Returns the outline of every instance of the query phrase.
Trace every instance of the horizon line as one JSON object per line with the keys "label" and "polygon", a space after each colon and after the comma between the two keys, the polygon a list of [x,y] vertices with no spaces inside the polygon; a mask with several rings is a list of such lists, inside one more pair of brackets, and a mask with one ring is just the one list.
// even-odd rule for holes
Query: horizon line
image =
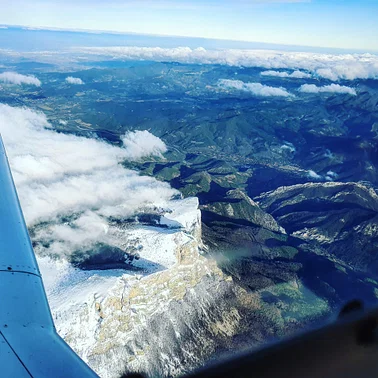
{"label": "horizon line", "polygon": [[354,53],[361,52],[377,54],[378,53],[378,49],[367,50],[355,48],[332,47],[328,46],[308,45],[285,44],[281,43],[252,41],[250,40],[230,39],[216,38],[212,37],[190,36],[186,35],[164,34],[145,33],[139,32],[98,29],[67,28],[56,27],[52,26],[37,26],[13,24],[0,24],[0,30],[6,30],[10,28],[18,28],[29,31],[44,31],[67,32],[95,34],[124,35],[137,35],[153,37],[195,39],[207,41],[219,41],[250,44],[260,44],[260,45],[273,48],[272,46],[286,48],[303,48],[310,49],[333,50],[346,53],[349,52]]}

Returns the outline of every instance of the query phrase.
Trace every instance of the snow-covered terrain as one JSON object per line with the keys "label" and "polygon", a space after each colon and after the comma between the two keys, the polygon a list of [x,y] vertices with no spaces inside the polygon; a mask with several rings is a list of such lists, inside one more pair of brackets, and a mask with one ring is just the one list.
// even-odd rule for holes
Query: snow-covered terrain
{"label": "snow-covered terrain", "polygon": [[125,243],[130,240],[137,240],[140,259],[134,260],[130,271],[123,269],[99,270],[82,270],[74,267],[66,260],[58,260],[47,257],[39,257],[38,261],[50,303],[54,310],[59,310],[77,303],[85,301],[88,296],[96,296],[100,298],[122,277],[136,277],[140,278],[159,271],[171,268],[177,261],[177,248],[187,243],[194,238],[194,233],[200,222],[200,215],[197,198],[189,198],[182,200],[174,200],[170,202],[170,213],[162,216],[164,226],[170,222],[175,225],[175,228],[163,227],[159,225],[151,226],[135,223],[128,227],[116,226],[111,227],[108,231],[117,236],[120,244]]}
{"label": "snow-covered terrain", "polygon": [[[120,226],[111,226],[108,232],[115,234],[121,244],[131,240],[138,240],[138,253],[141,259],[133,261],[131,270],[118,269],[104,270],[82,270],[75,268],[66,260],[54,260],[49,257],[39,257],[38,261],[44,281],[55,324],[60,335],[68,341],[81,357],[88,361],[100,342],[99,335],[104,318],[111,319],[112,313],[106,314],[105,305],[110,299],[120,301],[142,286],[145,279],[152,275],[158,275],[161,271],[171,270],[176,266],[183,262],[182,248],[188,245],[193,249],[193,253],[198,256],[198,249],[201,245],[200,232],[200,214],[197,197],[181,200],[173,200],[168,203],[169,211],[161,216],[162,221],[155,226],[147,226],[137,222],[126,227]],[[110,376],[116,376],[117,370],[112,369],[109,363],[101,366],[92,366],[103,375]],[[161,292],[166,301],[160,303],[166,307],[170,300],[169,289],[165,294]],[[139,311],[149,306],[155,306],[157,302],[153,301],[147,305],[137,306]],[[124,310],[133,312],[137,311],[135,306]],[[147,310],[151,313],[160,308],[156,308]],[[185,282],[181,283],[185,289]]]}

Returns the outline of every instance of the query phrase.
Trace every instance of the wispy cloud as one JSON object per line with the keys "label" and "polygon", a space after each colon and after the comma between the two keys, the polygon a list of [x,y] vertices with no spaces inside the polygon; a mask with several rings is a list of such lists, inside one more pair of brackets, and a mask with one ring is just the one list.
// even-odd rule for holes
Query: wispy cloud
{"label": "wispy cloud", "polygon": [[28,85],[41,86],[41,81],[34,76],[30,76],[19,74],[15,72],[4,72],[0,74],[0,82],[4,82],[4,83],[20,85],[24,84]]}
{"label": "wispy cloud", "polygon": [[67,83],[77,85],[82,85],[85,83],[82,80],[82,79],[70,76],[65,79]]}
{"label": "wispy cloud", "polygon": [[261,72],[261,75],[264,76],[269,76],[285,78],[294,78],[299,79],[310,78],[313,76],[312,75],[302,71],[296,70],[290,73],[283,71],[278,71],[268,70],[270,71],[265,71]]}
{"label": "wispy cloud", "polygon": [[323,178],[322,176],[318,174],[314,171],[312,170],[308,170],[308,176],[312,179],[318,180],[322,180]]}
{"label": "wispy cloud", "polygon": [[349,94],[355,96],[357,94],[355,89],[350,87],[344,86],[342,86],[338,84],[334,84],[323,86],[317,86],[313,84],[303,84],[299,89],[299,91],[306,93],[332,93]]}
{"label": "wispy cloud", "polygon": [[223,89],[230,90],[237,90],[247,92],[252,94],[256,96],[261,96],[265,97],[274,96],[288,97],[293,95],[291,94],[285,89],[281,87],[274,87],[263,85],[260,83],[245,83],[239,80],[234,80],[222,79],[218,81],[218,86]]}

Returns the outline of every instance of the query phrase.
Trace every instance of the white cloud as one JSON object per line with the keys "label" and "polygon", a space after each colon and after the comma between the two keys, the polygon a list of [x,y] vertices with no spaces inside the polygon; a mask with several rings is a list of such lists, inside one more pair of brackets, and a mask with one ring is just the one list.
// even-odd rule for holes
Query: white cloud
{"label": "white cloud", "polygon": [[290,153],[294,153],[296,152],[296,148],[295,147],[292,143],[288,142],[285,142],[284,144],[280,146],[280,149],[283,150],[289,151]]}
{"label": "white cloud", "polygon": [[322,176],[318,174],[314,171],[312,170],[308,170],[308,176],[313,179],[320,180],[322,179]]}
{"label": "white cloud", "polygon": [[326,173],[326,177],[325,177],[327,181],[332,181],[336,179],[337,179],[338,175],[338,174],[333,171],[329,171]]}
{"label": "white cloud", "polygon": [[307,73],[302,71],[296,70],[289,74],[288,72],[278,71],[268,70],[270,71],[265,71],[261,72],[261,75],[264,76],[270,76],[286,78],[295,78],[300,79],[309,78],[313,77],[311,75]]}
{"label": "white cloud", "polygon": [[338,174],[333,171],[328,171],[326,174],[329,176],[334,177],[332,178],[337,178]]}
{"label": "white cloud", "polygon": [[329,159],[333,159],[334,158],[334,154],[328,149],[327,148],[323,156]]}
{"label": "white cloud", "polygon": [[254,95],[267,97],[270,96],[277,96],[288,97],[293,95],[288,92],[284,88],[280,87],[274,87],[263,85],[260,83],[245,83],[239,80],[220,79],[218,83],[218,86],[223,89],[230,90],[238,90],[251,93]]}
{"label": "white cloud", "polygon": [[127,152],[127,157],[131,160],[136,160],[141,158],[141,157],[154,155],[157,156],[161,156],[161,154],[167,151],[167,147],[163,141],[146,130],[140,131],[130,132],[126,133],[122,139],[123,145]]}
{"label": "white cloud", "polygon": [[19,74],[15,72],[4,72],[0,74],[0,81],[6,83],[19,85],[24,84],[30,85],[41,86],[41,81],[34,76],[29,75],[25,75]]}
{"label": "white cloud", "polygon": [[139,59],[161,61],[174,61],[186,63],[221,64],[233,66],[260,67],[271,70],[281,69],[300,70],[304,70],[315,76],[335,81],[342,79],[346,80],[363,79],[378,79],[378,56],[373,54],[330,54],[276,51],[262,50],[240,50],[236,49],[218,50],[207,50],[203,48],[192,49],[188,47],[167,48],[153,47],[119,47],[89,47],[77,48],[82,52],[92,55],[92,60],[94,55],[126,59]]}
{"label": "white cloud", "polygon": [[355,95],[357,94],[355,89],[350,87],[344,86],[342,86],[338,84],[333,84],[324,86],[320,86],[320,87],[313,84],[303,84],[299,89],[299,91],[307,93],[335,93]]}
{"label": "white cloud", "polygon": [[73,77],[71,76],[70,76],[65,79],[67,83],[77,85],[82,85],[85,83],[81,80],[83,79]]}
{"label": "white cloud", "polygon": [[[49,253],[68,255],[78,248],[84,248],[100,242],[111,244],[112,238],[107,232],[109,218],[123,218],[132,216],[141,209],[167,206],[171,197],[179,193],[167,184],[150,177],[139,176],[137,172],[123,168],[121,162],[136,155],[140,157],[145,152],[149,154],[158,153],[163,150],[164,143],[149,133],[140,132],[147,140],[147,146],[143,146],[145,138],[135,138],[132,149],[113,146],[99,140],[54,132],[43,113],[38,113],[26,108],[16,108],[0,104],[0,130],[2,134],[27,224],[35,229],[36,238],[51,243]],[[62,217],[73,217],[71,222],[62,222]],[[42,227],[37,225],[44,221],[48,221],[50,225]]]}

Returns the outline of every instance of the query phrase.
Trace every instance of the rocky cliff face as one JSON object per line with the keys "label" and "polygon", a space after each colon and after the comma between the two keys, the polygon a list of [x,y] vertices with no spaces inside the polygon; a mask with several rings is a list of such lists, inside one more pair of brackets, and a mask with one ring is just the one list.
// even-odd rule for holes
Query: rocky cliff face
{"label": "rocky cliff face", "polygon": [[[49,289],[49,298],[58,331],[78,354],[102,377],[118,377],[122,371],[140,371],[152,376],[173,376],[187,372],[211,360],[236,351],[256,346],[270,339],[278,337],[304,325],[312,319],[327,314],[329,310],[327,302],[307,289],[294,273],[300,267],[297,263],[290,274],[283,271],[274,286],[259,284],[252,290],[242,285],[226,271],[220,269],[214,260],[202,256],[201,219],[197,201],[188,198],[186,206],[180,208],[180,217],[174,217],[175,211],[169,216],[181,224],[183,228],[160,229],[146,240],[147,244],[154,240],[155,252],[161,254],[174,254],[175,262],[151,274],[145,274],[141,271],[131,274],[124,271],[77,271],[64,278],[66,285]],[[146,251],[151,259],[152,249],[148,245],[140,252]],[[250,277],[260,282],[262,277],[255,273]],[[121,229],[125,237],[130,237],[130,230]],[[288,269],[283,262],[282,269]]]}
{"label": "rocky cliff face", "polygon": [[[107,231],[117,235],[120,241],[120,247],[138,239],[138,259],[130,266],[131,270],[83,271],[70,267],[69,273],[47,287],[50,302],[58,331],[82,357],[88,361],[103,376],[115,376],[120,367],[128,363],[131,368],[140,360],[140,356],[149,354],[148,350],[154,347],[151,338],[146,336],[147,324],[158,314],[163,314],[172,301],[181,301],[189,290],[195,287],[205,278],[215,282],[221,280],[222,274],[214,264],[199,255],[202,247],[201,232],[201,221],[197,198],[174,201],[169,212],[159,217],[159,221],[153,226],[138,223],[132,226],[114,225]],[[142,368],[148,365],[141,363]],[[138,342],[138,333],[141,338]]]}

